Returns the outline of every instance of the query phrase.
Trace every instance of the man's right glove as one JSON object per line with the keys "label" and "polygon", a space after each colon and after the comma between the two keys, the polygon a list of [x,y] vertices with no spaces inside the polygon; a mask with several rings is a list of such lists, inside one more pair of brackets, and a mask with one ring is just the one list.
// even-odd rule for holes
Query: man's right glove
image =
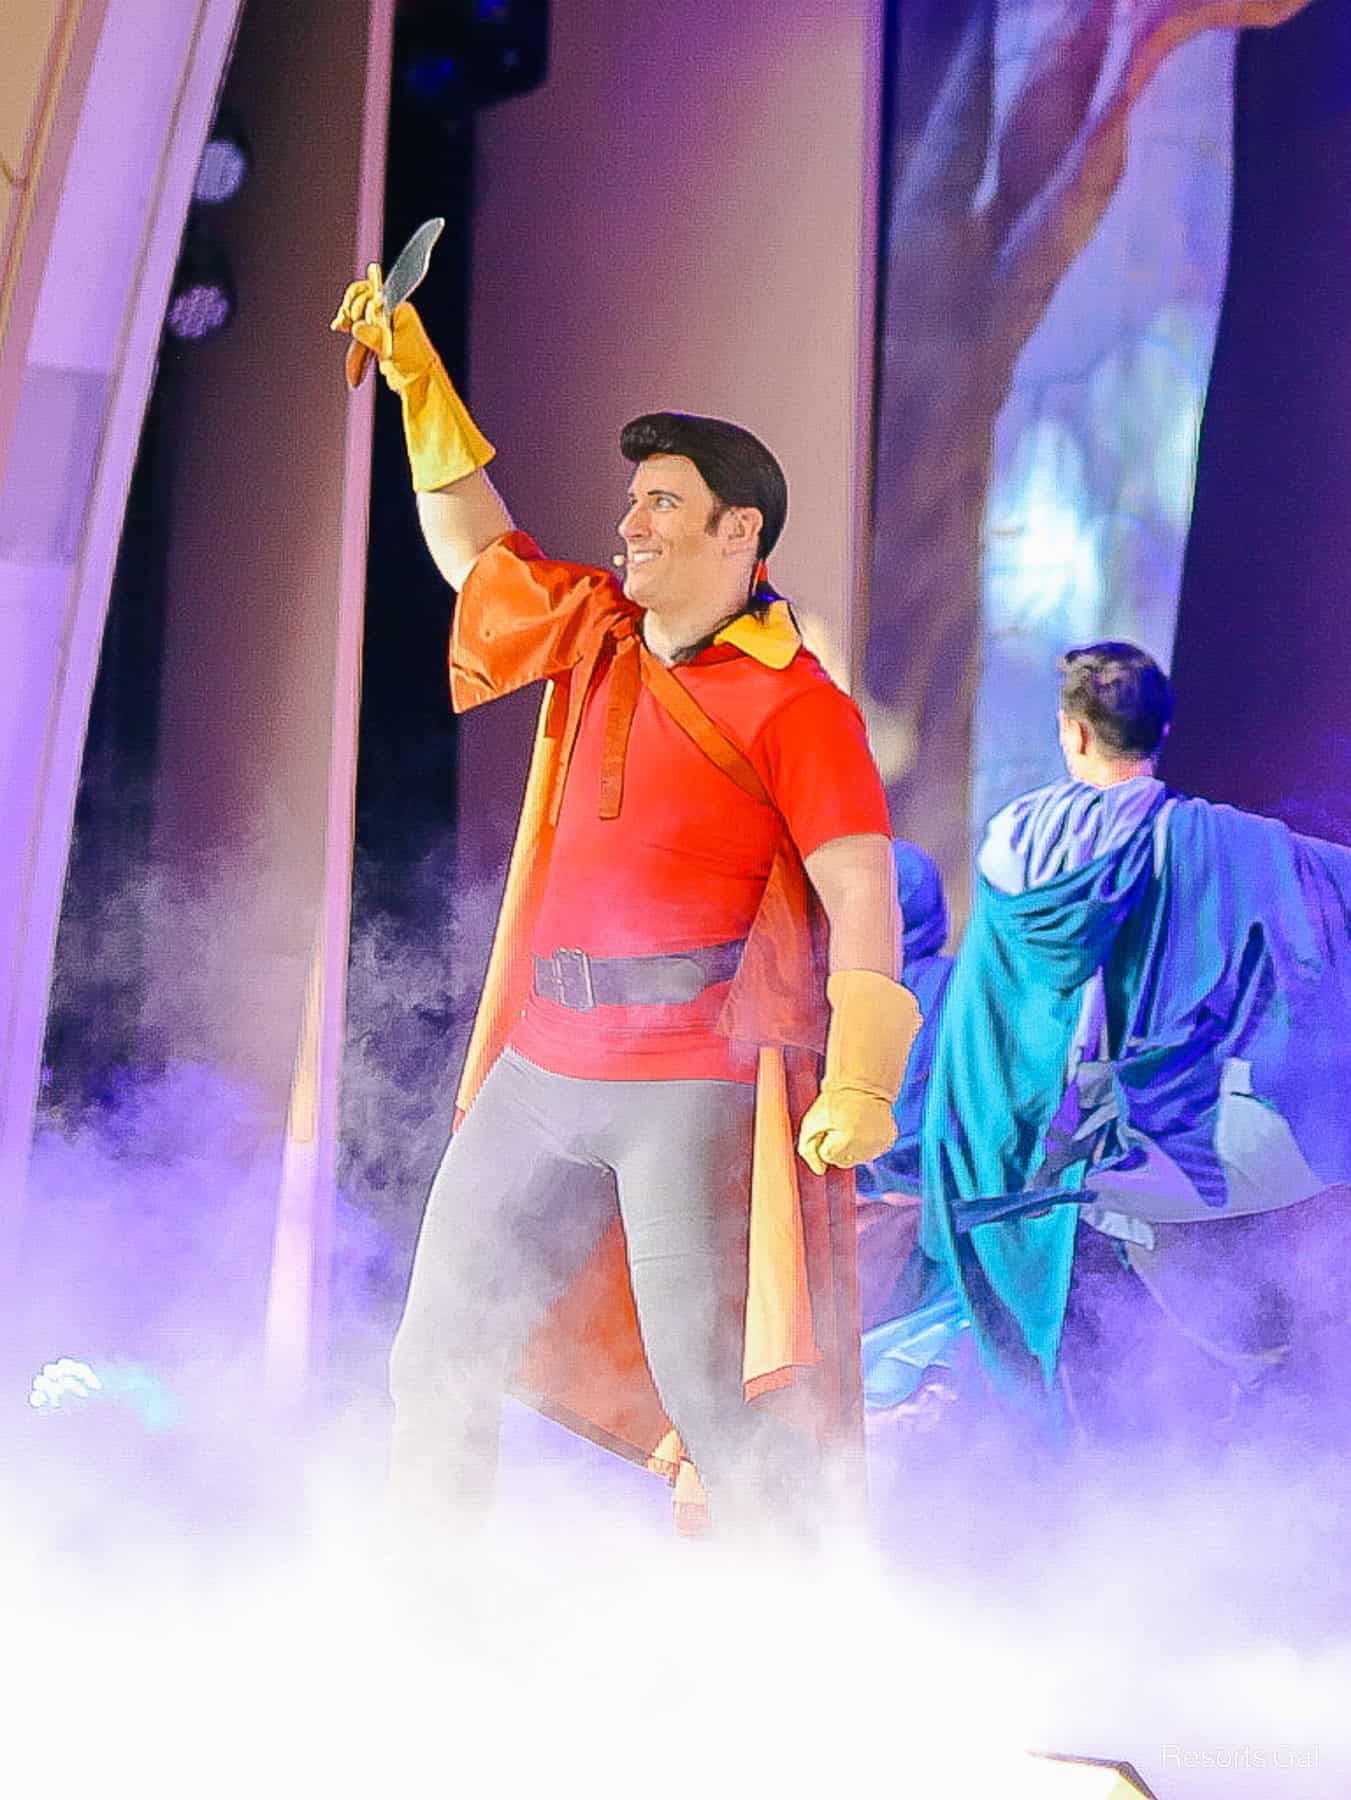
{"label": "man's right glove", "polygon": [[385,313],[382,278],[378,264],[370,264],[366,279],[350,284],[330,329],[349,332],[377,357],[380,372],[401,401],[405,435],[415,491],[430,492],[449,485],[488,463],[496,451],[482,435],[454,388],[411,302],[399,304],[390,320]]}
{"label": "man's right glove", "polygon": [[821,1091],[802,1119],[798,1144],[799,1153],[816,1175],[824,1174],[827,1166],[847,1169],[875,1159],[891,1147],[897,1135],[893,1111],[911,1048],[922,1023],[918,1005],[910,991],[893,980],[867,969],[831,973],[826,986],[831,1013]]}

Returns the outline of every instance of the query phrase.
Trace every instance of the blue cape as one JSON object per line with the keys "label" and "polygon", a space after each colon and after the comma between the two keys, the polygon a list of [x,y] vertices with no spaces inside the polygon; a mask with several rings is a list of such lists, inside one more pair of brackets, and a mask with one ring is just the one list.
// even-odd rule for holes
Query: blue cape
{"label": "blue cape", "polygon": [[[1351,1179],[1351,1110],[1342,1101],[1351,1032],[1351,851],[1293,833],[1277,822],[1168,793],[1156,782],[1137,790],[1134,816],[1113,833],[1100,793],[1062,782],[1023,803],[1015,854],[1032,885],[1011,893],[980,875],[972,918],[948,988],[921,1127],[924,1197],[921,1244],[953,1280],[986,1365],[1010,1386],[1051,1386],[1071,1275],[1078,1208],[1070,1205],[970,1228],[983,1203],[999,1204],[1030,1189],[1076,1190],[1113,1154],[1112,1121],[1127,1124],[1165,1148],[1220,1217],[1230,1201],[1214,1138],[1226,1063],[1240,1057],[1251,1067],[1251,1094],[1283,1115],[1311,1168],[1328,1184]],[[1103,978],[1112,1100],[1095,1135],[1055,1131],[1087,984],[1100,972]],[[1071,821],[1087,828],[1078,859],[1051,855]],[[1110,847],[1094,856],[1092,834],[1100,819]]]}

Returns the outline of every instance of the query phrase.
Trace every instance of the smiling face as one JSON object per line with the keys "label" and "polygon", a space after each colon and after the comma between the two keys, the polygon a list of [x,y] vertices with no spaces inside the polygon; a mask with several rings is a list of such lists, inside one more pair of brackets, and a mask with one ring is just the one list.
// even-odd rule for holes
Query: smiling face
{"label": "smiling face", "polygon": [[637,466],[618,530],[626,548],[625,595],[657,616],[687,614],[693,608],[722,604],[725,596],[731,609],[746,592],[761,519],[755,508],[723,508],[691,460],[683,456],[661,455],[649,458]]}

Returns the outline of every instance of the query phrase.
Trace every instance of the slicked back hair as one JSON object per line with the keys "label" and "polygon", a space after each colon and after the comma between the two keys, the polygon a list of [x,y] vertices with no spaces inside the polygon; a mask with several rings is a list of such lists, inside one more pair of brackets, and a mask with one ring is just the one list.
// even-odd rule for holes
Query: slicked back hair
{"label": "slicked back hair", "polygon": [[1140,647],[1124,641],[1105,641],[1069,650],[1057,660],[1061,681],[1060,706],[1066,715],[1087,724],[1108,756],[1143,757],[1158,753],[1173,715],[1173,692],[1168,678],[1152,657]]}

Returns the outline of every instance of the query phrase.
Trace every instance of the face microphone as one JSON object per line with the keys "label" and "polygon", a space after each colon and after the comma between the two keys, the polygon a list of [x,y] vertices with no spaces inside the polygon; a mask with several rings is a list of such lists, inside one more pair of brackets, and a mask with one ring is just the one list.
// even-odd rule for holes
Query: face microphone
{"label": "face microphone", "polygon": [[612,564],[617,568],[625,566],[627,559],[625,554],[620,553],[612,556]]}

